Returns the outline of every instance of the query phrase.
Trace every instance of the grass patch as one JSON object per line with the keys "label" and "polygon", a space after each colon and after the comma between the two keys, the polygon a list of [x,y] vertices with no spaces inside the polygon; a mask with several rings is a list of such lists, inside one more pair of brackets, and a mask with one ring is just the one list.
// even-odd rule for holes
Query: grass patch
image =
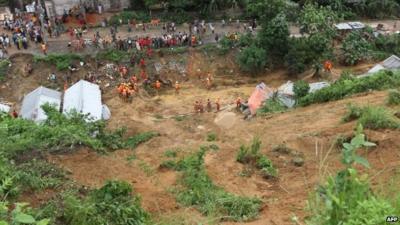
{"label": "grass patch", "polygon": [[177,157],[177,150],[175,149],[169,149],[164,152],[164,156],[169,158],[173,158]]}
{"label": "grass patch", "polygon": [[177,162],[173,160],[165,160],[167,161],[163,161],[160,165],[159,168],[164,169],[176,169],[177,167]]}
{"label": "grass patch", "polygon": [[347,122],[355,120],[365,128],[374,129],[384,129],[386,128],[395,129],[399,128],[400,124],[398,120],[389,112],[385,108],[373,106],[369,106],[361,107],[353,105],[348,105],[348,111],[344,117],[342,118],[343,122]]}
{"label": "grass patch", "polygon": [[44,62],[50,64],[56,65],[57,70],[62,71],[68,69],[69,66],[76,60],[82,60],[84,59],[80,56],[76,54],[50,54],[46,56],[39,56],[35,55],[34,58],[34,62]]}
{"label": "grass patch", "polygon": [[211,132],[207,134],[207,136],[206,140],[209,142],[216,141],[217,139],[217,135],[215,133]]}
{"label": "grass patch", "polygon": [[154,168],[152,168],[149,164],[144,161],[140,161],[142,160],[138,161],[138,165],[141,170],[148,176],[150,176],[154,175],[155,171]]}
{"label": "grass patch", "polygon": [[10,65],[11,65],[11,61],[7,59],[2,59],[4,60],[0,60],[0,81],[2,81],[4,79],[8,72]]}
{"label": "grass patch", "polygon": [[254,219],[258,214],[261,206],[261,202],[259,199],[239,196],[229,193],[214,184],[209,176],[208,176],[204,167],[204,156],[207,150],[203,149],[198,152],[189,156],[178,162],[177,169],[183,172],[180,182],[181,186],[177,191],[177,200],[182,204],[188,206],[194,206],[202,213],[209,216],[213,216],[235,221],[246,221]]}
{"label": "grass patch", "polygon": [[180,122],[186,119],[188,117],[185,115],[179,115],[172,117],[178,122]]}
{"label": "grass patch", "polygon": [[157,132],[149,131],[150,132],[146,132],[140,133],[134,136],[127,139],[126,142],[127,147],[131,148],[129,149],[134,149],[139,145],[142,143],[144,143],[155,137],[159,136],[161,135]]}
{"label": "grass patch", "polygon": [[334,83],[328,87],[319,90],[313,93],[310,93],[303,97],[298,99],[298,104],[301,106],[305,106],[316,103],[321,103],[336,100],[342,99],[345,97],[358,93],[366,92],[372,90],[381,90],[398,87],[400,86],[400,72],[385,71],[381,71],[371,76],[360,78],[356,78],[349,76],[343,76],[338,80]]}
{"label": "grass patch", "polygon": [[116,63],[120,62],[129,58],[129,54],[125,51],[122,51],[114,49],[111,49],[107,50],[101,51],[97,53],[96,58],[99,60],[104,60],[111,61]]}
{"label": "grass patch", "polygon": [[62,221],[58,224],[81,225],[97,225],[101,224],[124,225],[130,224],[133,225],[142,225],[151,224],[149,214],[140,206],[140,198],[133,194],[132,188],[130,184],[124,181],[107,181],[105,185],[101,188],[89,191],[85,196],[75,191],[69,191],[61,194],[61,199],[48,205],[44,214],[54,219],[51,224],[57,224],[53,221]]}
{"label": "grass patch", "polygon": [[400,91],[398,90],[389,90],[388,94],[387,103],[389,105],[399,105],[400,103]]}
{"label": "grass patch", "polygon": [[271,160],[270,160],[264,155],[263,155],[259,152],[261,147],[261,142],[258,138],[254,138],[251,145],[249,146],[242,145],[239,150],[237,154],[236,161],[245,164],[253,165],[254,166],[261,171],[262,175],[266,178],[277,177],[278,173],[276,169],[273,165]]}

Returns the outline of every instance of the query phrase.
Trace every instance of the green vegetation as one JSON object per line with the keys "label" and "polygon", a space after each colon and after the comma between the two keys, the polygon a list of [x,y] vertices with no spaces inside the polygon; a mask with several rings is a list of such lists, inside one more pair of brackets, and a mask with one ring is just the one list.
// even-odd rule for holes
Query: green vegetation
{"label": "green vegetation", "polygon": [[348,122],[357,119],[358,123],[362,125],[363,127],[371,129],[379,129],[390,128],[395,129],[400,127],[400,122],[390,113],[384,108],[380,107],[376,107],[370,106],[360,107],[352,105],[349,105],[347,114],[343,118],[343,122]]}
{"label": "green vegetation", "polygon": [[97,53],[96,58],[99,60],[106,60],[114,62],[120,62],[124,60],[128,59],[129,55],[127,52],[114,49],[107,49],[109,50],[99,51],[101,52]]}
{"label": "green vegetation", "polygon": [[62,197],[63,201],[62,202],[63,210],[52,216],[54,218],[64,220],[65,224],[76,225],[96,225],[100,224],[121,225],[140,225],[149,224],[149,215],[141,208],[139,197],[133,195],[131,185],[123,181],[108,181],[102,188],[90,191],[88,195],[84,197],[80,197],[77,193],[65,193]]}
{"label": "green vegetation", "polygon": [[262,175],[266,178],[275,177],[277,177],[278,173],[276,169],[273,165],[271,160],[270,160],[264,155],[259,152],[261,147],[261,142],[258,138],[254,138],[251,145],[250,146],[246,146],[244,145],[240,146],[239,152],[237,154],[236,161],[237,161],[243,164],[248,164],[253,165],[257,168],[261,170]]}
{"label": "green vegetation", "polygon": [[49,118],[41,124],[36,124],[35,122],[18,118],[14,119],[9,116],[4,114],[0,116],[0,125],[3,129],[0,130],[0,136],[3,141],[0,147],[0,151],[8,155],[15,155],[17,152],[38,149],[52,151],[67,149],[71,149],[75,146],[84,145],[99,151],[104,151],[108,149],[114,149],[123,148],[125,145],[122,137],[124,130],[121,129],[111,133],[105,131],[105,123],[101,121],[92,122],[87,115],[82,115],[75,112],[72,112],[67,115],[62,114],[47,104],[43,108]]}
{"label": "green vegetation", "polygon": [[15,174],[15,178],[20,185],[21,188],[35,190],[42,190],[50,188],[56,188],[63,185],[67,180],[66,176],[65,171],[47,162],[42,160],[33,159],[29,161],[21,164],[14,167],[17,172]]}
{"label": "green vegetation", "polygon": [[296,81],[293,86],[293,91],[295,95],[296,100],[297,99],[301,98],[305,96],[309,93],[310,88],[309,84],[306,81],[302,80],[298,80],[300,81]]}
{"label": "green vegetation", "polygon": [[342,162],[345,168],[337,173],[336,176],[332,176],[328,177],[327,182],[319,187],[313,198],[308,201],[308,207],[312,214],[311,218],[306,222],[311,225],[325,225],[344,224],[348,225],[363,224],[371,225],[376,224],[384,224],[386,216],[398,212],[399,199],[385,199],[373,193],[366,176],[360,176],[354,166],[355,163],[360,164],[365,167],[369,167],[368,161],[356,154],[356,150],[362,148],[375,146],[375,144],[366,141],[365,136],[362,132],[362,126],[360,125],[354,138],[348,143],[343,143],[342,156]]}
{"label": "green vegetation", "polygon": [[31,208],[28,207],[28,204],[24,203],[17,203],[12,207],[13,209],[11,210],[11,207],[9,207],[7,202],[1,202],[0,200],[0,224],[3,225],[16,225],[23,224],[42,225],[46,225],[50,224],[50,220],[48,219],[37,220],[34,216],[31,215]]}
{"label": "green vegetation", "polygon": [[257,114],[260,115],[266,114],[269,113],[283,112],[287,110],[287,107],[280,102],[278,98],[274,97],[274,98],[267,99],[263,105],[258,109]]}
{"label": "green vegetation", "polygon": [[237,58],[237,61],[240,67],[243,71],[255,73],[261,72],[263,70],[267,63],[266,52],[264,49],[260,48],[255,45],[251,45],[240,52]]}
{"label": "green vegetation", "polygon": [[210,131],[207,135],[207,139],[205,139],[209,142],[216,141],[217,139],[217,135],[215,133],[211,132]]}
{"label": "green vegetation", "polygon": [[336,100],[338,100],[356,93],[366,92],[370,90],[381,90],[400,86],[400,73],[396,72],[395,73],[388,71],[381,71],[371,76],[360,78],[347,77],[343,77],[332,84],[328,87],[319,90],[313,93],[310,93],[297,101],[300,106],[306,106],[315,103],[321,103]]}
{"label": "green vegetation", "polygon": [[127,139],[126,140],[126,146],[132,149],[135,149],[139,144],[144,143],[155,137],[159,136],[161,135],[157,132],[149,131],[151,132],[146,132],[140,133],[134,136]]}
{"label": "green vegetation", "polygon": [[176,190],[177,200],[181,203],[187,206],[194,206],[202,213],[206,215],[218,217],[225,220],[244,221],[252,220],[257,216],[261,206],[261,201],[258,199],[239,196],[229,193],[214,184],[208,175],[204,167],[204,156],[207,150],[203,148],[198,152],[189,156],[178,162],[177,169],[183,172],[181,181],[180,182],[181,186]]}
{"label": "green vegetation", "polygon": [[62,71],[68,69],[69,66],[76,60],[80,60],[84,59],[80,56],[75,54],[49,54],[49,55],[42,57],[44,56],[39,56],[35,55],[34,58],[34,62],[45,62],[49,64],[56,65],[57,70]]}
{"label": "green vegetation", "polygon": [[345,64],[350,65],[354,65],[361,61],[369,58],[371,49],[372,49],[372,46],[364,36],[362,31],[353,31],[348,34],[344,40],[342,44],[342,48],[344,59]]}
{"label": "green vegetation", "polygon": [[6,76],[10,65],[11,65],[11,61],[7,59],[2,59],[4,60],[0,60],[0,81],[2,81],[5,77]]}
{"label": "green vegetation", "polygon": [[164,156],[169,158],[173,158],[177,157],[177,150],[175,149],[169,149],[164,152]]}
{"label": "green vegetation", "polygon": [[389,105],[399,105],[400,103],[400,91],[398,90],[389,90],[388,94],[387,103]]}

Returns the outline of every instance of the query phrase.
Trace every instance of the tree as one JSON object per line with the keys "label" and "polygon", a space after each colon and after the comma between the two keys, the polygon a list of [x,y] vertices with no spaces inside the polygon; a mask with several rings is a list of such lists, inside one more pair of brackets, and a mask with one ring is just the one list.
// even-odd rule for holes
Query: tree
{"label": "tree", "polygon": [[372,47],[370,43],[365,39],[360,31],[354,31],[350,33],[349,33],[342,43],[342,47],[341,48],[343,52],[344,58],[344,62],[349,65],[354,65],[358,63],[360,61],[367,58],[369,55],[370,50]]}
{"label": "tree", "polygon": [[288,48],[288,44],[290,32],[289,31],[289,26],[285,14],[279,14],[267,24],[262,26],[262,28],[258,35],[259,42],[261,47],[267,49],[265,50],[273,56],[280,59],[287,54]]}
{"label": "tree", "polygon": [[267,23],[274,18],[281,12],[285,12],[288,7],[287,0],[267,0],[269,1],[263,0],[249,0],[249,1],[247,5],[247,10],[248,14],[252,17],[256,17],[263,21]]}
{"label": "tree", "polygon": [[335,22],[338,18],[337,14],[328,7],[321,7],[317,5],[313,4],[306,4],[303,9],[301,13],[298,21],[300,25],[301,32],[311,35],[318,34],[322,34],[326,36],[331,38],[335,35],[336,31],[334,26]]}
{"label": "tree", "polygon": [[295,82],[293,86],[293,91],[295,95],[295,98],[298,99],[307,95],[310,89],[310,87],[308,83],[306,81],[302,80],[299,80]]}
{"label": "tree", "polygon": [[396,15],[399,9],[399,3],[398,3],[394,0],[367,0],[366,7],[365,6],[366,13],[368,16],[376,18],[384,18],[390,16]]}
{"label": "tree", "polygon": [[239,54],[237,60],[240,67],[243,71],[256,73],[259,72],[266,66],[267,62],[267,55],[265,50],[256,46],[257,45],[253,44],[252,45],[242,50]]}

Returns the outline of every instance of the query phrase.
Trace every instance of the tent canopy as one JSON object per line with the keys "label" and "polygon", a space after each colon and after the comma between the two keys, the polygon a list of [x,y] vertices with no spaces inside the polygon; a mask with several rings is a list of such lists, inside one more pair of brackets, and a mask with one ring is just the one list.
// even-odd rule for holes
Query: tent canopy
{"label": "tent canopy", "polygon": [[44,121],[47,117],[41,106],[47,103],[54,105],[59,110],[61,103],[61,93],[57,91],[46,88],[41,86],[28,94],[24,97],[22,105],[20,115],[21,113],[22,118],[33,120],[37,122]]}
{"label": "tent canopy", "polygon": [[71,110],[75,110],[79,113],[85,114],[89,114],[90,117],[92,117],[94,121],[102,119],[102,114],[103,108],[101,100],[101,92],[99,86],[84,80],[80,80],[80,81],[76,83],[65,91],[64,98],[64,107],[63,112],[66,113],[70,112]]}

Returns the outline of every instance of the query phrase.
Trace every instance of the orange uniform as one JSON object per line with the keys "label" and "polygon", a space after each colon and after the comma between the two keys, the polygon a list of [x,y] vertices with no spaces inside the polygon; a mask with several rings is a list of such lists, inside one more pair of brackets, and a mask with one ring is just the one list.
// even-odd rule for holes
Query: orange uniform
{"label": "orange uniform", "polygon": [[161,83],[158,79],[155,84],[155,87],[158,91],[161,87]]}
{"label": "orange uniform", "polygon": [[333,65],[332,67],[332,62],[328,60],[326,62],[325,60],[324,67],[325,71],[330,72],[331,72]]}
{"label": "orange uniform", "polygon": [[175,91],[178,95],[180,88],[180,84],[179,86],[178,80],[175,84]]}

